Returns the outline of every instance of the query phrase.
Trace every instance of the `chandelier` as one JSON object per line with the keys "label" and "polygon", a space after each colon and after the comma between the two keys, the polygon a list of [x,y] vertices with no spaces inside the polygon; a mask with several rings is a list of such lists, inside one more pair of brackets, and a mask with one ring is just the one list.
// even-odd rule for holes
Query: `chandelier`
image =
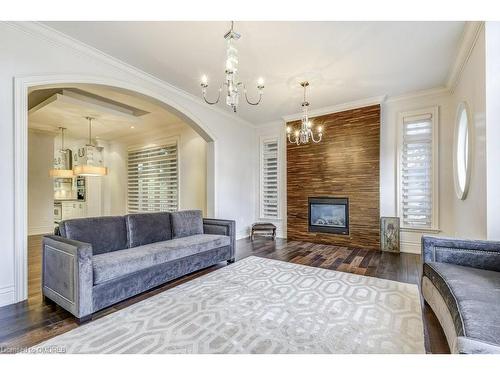
{"label": "chandelier", "polygon": [[92,139],[92,121],[95,118],[89,117],[84,117],[89,121],[88,131],[89,137],[88,142],[82,150],[81,156],[79,151],[79,155],[84,159],[82,163],[74,167],[73,170],[74,174],[80,176],[96,176],[98,177],[107,175],[107,168],[102,165],[102,158],[101,151],[98,147],[93,144]]}
{"label": "chandelier", "polygon": [[293,132],[295,139],[292,139],[292,129],[289,125],[287,128],[287,133],[288,141],[297,145],[309,143],[310,140],[315,143],[319,143],[321,141],[323,133],[322,132],[322,127],[318,126],[317,130],[317,134],[318,138],[316,139],[313,133],[312,128],[312,124],[308,116],[308,108],[310,103],[306,99],[306,90],[309,85],[309,82],[305,81],[299,84],[304,88],[304,98],[302,104],[302,114],[301,125],[300,129]]}
{"label": "chandelier", "polygon": [[49,171],[49,176],[57,178],[71,178],[75,176],[71,168],[72,156],[71,150],[65,148],[64,141],[64,131],[67,129],[63,127],[59,127],[61,134],[61,149],[59,150],[60,156],[55,160],[59,160],[54,167],[54,168]]}
{"label": "chandelier", "polygon": [[244,95],[247,103],[254,106],[259,104],[262,98],[264,86],[264,80],[260,77],[257,82],[257,86],[259,97],[257,101],[253,102],[248,99],[246,87],[238,78],[238,52],[235,42],[242,36],[233,30],[234,22],[231,22],[231,28],[224,36],[227,42],[226,52],[225,75],[225,82],[220,86],[217,99],[214,101],[209,101],[206,96],[208,85],[208,79],[206,75],[202,76],[201,81],[202,95],[205,102],[211,105],[217,104],[221,97],[223,86],[226,86],[226,104],[230,106],[236,114],[239,101],[241,86],[243,86]]}

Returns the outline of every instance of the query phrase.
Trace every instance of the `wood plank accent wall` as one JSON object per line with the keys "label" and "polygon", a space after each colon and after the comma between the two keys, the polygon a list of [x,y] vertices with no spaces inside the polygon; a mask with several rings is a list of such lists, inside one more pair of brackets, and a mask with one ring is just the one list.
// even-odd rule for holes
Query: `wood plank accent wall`
{"label": "wood plank accent wall", "polygon": [[[379,190],[380,134],[380,105],[366,107],[320,116],[312,119],[313,128],[321,124],[324,129],[323,141],[317,144],[298,145],[287,143],[287,236],[289,240],[295,240],[376,250],[380,250],[380,194]],[[349,218],[350,234],[346,235],[308,232],[308,197],[349,197]],[[299,120],[286,124],[294,129],[299,127]]]}

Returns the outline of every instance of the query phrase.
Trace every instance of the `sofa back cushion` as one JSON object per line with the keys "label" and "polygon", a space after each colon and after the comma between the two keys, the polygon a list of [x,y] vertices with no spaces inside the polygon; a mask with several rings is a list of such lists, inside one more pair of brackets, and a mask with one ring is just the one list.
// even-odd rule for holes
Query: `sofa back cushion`
{"label": "sofa back cushion", "polygon": [[178,238],[185,237],[198,234],[203,234],[203,225],[202,210],[185,210],[171,213],[172,230],[173,238]]}
{"label": "sofa back cushion", "polygon": [[160,212],[156,213],[146,213],[130,214],[126,216],[127,229],[128,231],[129,247],[135,247],[172,239],[172,230],[170,213],[166,212]]}
{"label": "sofa back cushion", "polygon": [[124,216],[105,216],[103,217],[84,218],[65,220],[60,223],[60,233],[62,237],[91,244],[94,255],[128,248],[127,230]]}

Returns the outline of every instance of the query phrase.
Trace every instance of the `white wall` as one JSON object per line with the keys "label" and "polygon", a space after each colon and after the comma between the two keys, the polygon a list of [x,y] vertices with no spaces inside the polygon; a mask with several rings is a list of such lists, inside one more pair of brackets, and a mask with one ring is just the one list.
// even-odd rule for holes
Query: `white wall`
{"label": "white wall", "polygon": [[[380,186],[380,216],[397,216],[397,137],[398,113],[415,110],[436,106],[439,108],[439,156],[439,231],[430,233],[434,235],[484,239],[486,235],[486,204],[485,117],[484,29],[480,34],[460,77],[453,94],[446,87],[387,99],[381,105]],[[469,103],[474,118],[475,138],[472,176],[468,198],[461,202],[456,196],[454,189],[453,164],[453,148],[456,110],[459,102],[464,100]],[[420,240],[423,232],[403,231],[401,237],[403,252],[420,253]],[[286,237],[286,151],[282,158],[283,181],[281,201],[283,220],[275,222],[281,230],[282,236]],[[273,135],[284,138],[285,124],[278,122],[260,125],[257,130],[257,137]],[[500,213],[494,226],[498,229],[498,238],[500,238]],[[257,218],[259,214],[259,200],[257,199],[255,208]],[[258,198],[259,186],[257,177],[255,190]],[[500,149],[496,141],[493,153]],[[491,211],[492,215],[500,212],[500,208]],[[500,173],[496,172],[499,177],[497,184],[500,184]],[[257,162],[256,169],[257,174],[260,167]],[[500,160],[497,160],[495,165],[500,165]],[[500,123],[497,119],[496,124]]]}
{"label": "white wall", "polygon": [[449,191],[452,198],[451,215],[454,220],[453,231],[449,233],[452,237],[486,239],[486,124],[485,119],[486,115],[485,86],[485,35],[483,27],[472,52],[463,70],[458,83],[452,95],[451,102],[451,111],[454,116],[452,125],[454,130],[456,118],[456,111],[460,102],[464,101],[468,104],[473,122],[473,155],[471,167],[471,176],[468,194],[465,200],[458,199],[453,191]]}
{"label": "white wall", "polygon": [[500,47],[500,22],[486,22],[486,128],[487,142],[486,146],[487,152],[487,200],[488,204],[487,211],[487,238],[491,240],[500,240],[500,200],[499,196],[500,190]]}
{"label": "white wall", "polygon": [[[453,230],[453,216],[451,210],[454,187],[453,182],[451,153],[452,153],[453,116],[450,104],[451,97],[448,91],[438,90],[421,96],[417,95],[391,99],[382,104],[380,167],[380,187],[381,199],[380,204],[381,216],[399,216],[397,209],[398,194],[397,189],[397,166],[398,156],[397,152],[398,118],[399,113],[438,106],[439,116],[438,125],[439,153],[438,157],[439,179],[438,205],[439,213],[438,226],[442,234],[450,234]],[[420,253],[420,239],[423,232],[401,230],[401,251],[405,252]]]}
{"label": "white wall", "polygon": [[179,178],[180,190],[180,201],[179,208],[183,210],[186,209],[200,209],[207,215],[206,175],[207,167],[207,161],[206,157],[207,149],[207,142],[197,134],[194,130],[187,126],[183,126],[178,135],[179,139],[178,149],[179,155],[179,166],[180,174]]}
{"label": "white wall", "polygon": [[49,170],[53,168],[54,148],[54,135],[37,131],[28,131],[28,231],[29,235],[52,233],[54,228],[54,218],[53,214],[54,202],[53,198],[54,194],[53,178],[49,177]]}
{"label": "white wall", "polygon": [[0,44],[2,48],[0,63],[0,156],[3,161],[0,165],[0,179],[3,183],[0,189],[0,209],[2,216],[0,223],[0,233],[3,243],[0,253],[2,260],[0,267],[0,292],[2,296],[0,304],[15,302],[14,285],[15,280],[14,239],[14,204],[15,200],[14,181],[14,77],[49,75],[49,74],[91,76],[98,79],[119,82],[124,87],[133,88],[167,103],[197,122],[215,140],[215,198],[214,217],[236,220],[238,238],[247,235],[250,225],[254,220],[255,194],[254,183],[255,179],[254,166],[256,149],[255,130],[251,125],[236,116],[207,105],[200,100],[169,85],[116,60],[52,32],[42,29],[31,23],[0,23]]}
{"label": "white wall", "polygon": [[119,142],[99,142],[104,148],[103,158],[105,166],[108,168],[108,175],[103,177],[102,187],[102,193],[103,215],[110,216],[118,216],[127,214],[127,146]]}

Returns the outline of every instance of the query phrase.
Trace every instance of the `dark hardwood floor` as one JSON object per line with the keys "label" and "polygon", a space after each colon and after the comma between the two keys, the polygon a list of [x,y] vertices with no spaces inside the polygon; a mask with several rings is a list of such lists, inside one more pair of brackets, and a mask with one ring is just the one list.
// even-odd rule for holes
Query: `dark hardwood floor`
{"label": "dark hardwood floor", "polygon": [[[420,256],[411,254],[393,254],[367,250],[291,241],[280,239],[275,241],[262,237],[257,237],[253,242],[248,238],[237,241],[236,258],[238,260],[252,255],[334,270],[353,273],[404,282],[418,284],[421,272]],[[41,236],[31,236],[28,241],[29,249],[29,298],[25,301],[0,308],[0,352],[5,352],[12,348],[21,348],[31,346],[68,331],[78,326],[73,316],[58,306],[43,301],[40,288],[41,260]],[[450,353],[444,334],[432,310],[422,302],[426,349],[430,353]],[[93,315],[93,320],[121,309],[209,272],[225,266],[223,263],[189,275],[163,285],[151,291],[146,292],[115,305]]]}

